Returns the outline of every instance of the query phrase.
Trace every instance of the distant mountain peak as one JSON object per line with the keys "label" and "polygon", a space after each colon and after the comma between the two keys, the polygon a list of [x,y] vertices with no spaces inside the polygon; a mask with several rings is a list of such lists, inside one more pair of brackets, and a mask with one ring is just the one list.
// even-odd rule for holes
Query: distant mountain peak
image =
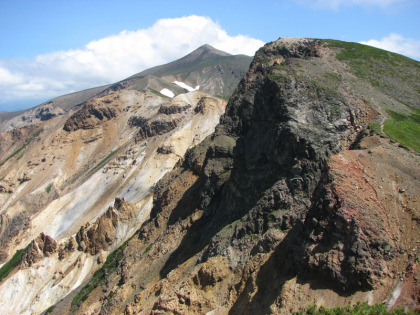
{"label": "distant mountain peak", "polygon": [[217,49],[207,44],[206,44],[202,46],[201,46],[189,54],[184,57],[179,60],[181,60],[185,62],[197,62],[210,57],[223,57],[230,56],[232,55],[228,53]]}
{"label": "distant mountain peak", "polygon": [[[233,90],[248,68],[253,57],[242,55],[233,55],[215,48],[210,45],[206,44],[199,47],[187,55],[179,59],[166,64],[151,68],[138,73],[118,83],[112,89],[114,90],[133,85],[135,81],[149,76],[161,77],[170,75],[178,77],[169,79],[186,83],[191,86],[195,86],[200,85],[202,90],[208,93],[213,94],[228,96],[232,94]],[[220,76],[223,71],[232,74],[232,79],[231,83],[225,82],[224,85],[216,84],[210,78],[214,78]],[[220,67],[228,67],[221,72]],[[220,70],[214,70],[216,66]],[[231,61],[235,58],[235,62]]]}
{"label": "distant mountain peak", "polygon": [[215,54],[221,56],[228,56],[232,55],[228,53],[217,49],[210,45],[206,44],[201,46],[191,53],[192,54],[201,54],[206,53]]}

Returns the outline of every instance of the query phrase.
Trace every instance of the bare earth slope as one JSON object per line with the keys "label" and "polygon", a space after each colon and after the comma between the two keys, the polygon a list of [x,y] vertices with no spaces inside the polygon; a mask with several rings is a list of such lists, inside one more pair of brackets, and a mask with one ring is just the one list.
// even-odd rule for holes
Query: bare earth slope
{"label": "bare earth slope", "polygon": [[3,263],[10,259],[18,249],[26,248],[18,269],[8,275],[2,282],[0,288],[0,313],[15,314],[25,313],[32,314],[41,312],[77,287],[106,260],[107,255],[132,235],[149,216],[154,186],[162,176],[173,168],[188,148],[197,144],[213,131],[225,106],[225,101],[198,91],[182,94],[169,100],[151,93],[123,90],[103,97],[92,99],[80,108],[37,125],[14,130],[1,136],[4,144],[21,146],[22,150],[4,163],[0,169],[0,183],[2,190],[0,195],[1,239],[0,256]]}

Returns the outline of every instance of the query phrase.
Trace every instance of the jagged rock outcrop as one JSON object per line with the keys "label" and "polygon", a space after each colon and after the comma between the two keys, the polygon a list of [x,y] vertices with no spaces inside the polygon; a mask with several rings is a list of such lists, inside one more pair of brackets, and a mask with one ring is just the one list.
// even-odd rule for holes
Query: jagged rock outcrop
{"label": "jagged rock outcrop", "polygon": [[[42,106],[36,111],[35,118],[39,119],[41,121],[46,121],[55,117],[59,115],[63,115],[63,111],[60,109],[56,109],[51,106],[50,106],[52,102],[50,102]],[[22,118],[24,121],[24,116]]]}
{"label": "jagged rock outcrop", "polygon": [[55,253],[58,247],[56,240],[49,236],[41,233],[38,237],[29,244],[24,253],[22,257],[21,266],[25,268],[31,266],[45,257],[48,257],[54,253]]}
{"label": "jagged rock outcrop", "polygon": [[158,113],[161,114],[171,115],[181,113],[191,108],[192,106],[189,104],[187,104],[182,106],[174,105],[162,105],[159,109]]}
{"label": "jagged rock outcrop", "polygon": [[67,257],[70,253],[74,252],[77,248],[77,242],[75,238],[76,237],[71,236],[66,242],[64,242],[59,245],[58,254],[59,259],[61,260]]}
{"label": "jagged rock outcrop", "polygon": [[[113,208],[112,206],[92,224],[88,222],[88,223],[80,228],[75,238],[78,245],[78,250],[86,252],[95,255],[103,250],[107,250],[114,241],[115,239],[115,230],[120,220],[125,221],[133,218],[136,211],[134,206],[123,199],[116,197]],[[69,244],[69,246],[74,246],[73,244]]]}
{"label": "jagged rock outcrop", "polygon": [[75,131],[79,129],[91,129],[101,122],[109,120],[116,117],[117,113],[116,108],[104,106],[102,107],[92,104],[86,104],[79,110],[70,117],[65,123],[63,129],[68,132]]}
{"label": "jagged rock outcrop", "polygon": [[[204,262],[211,257],[225,254],[228,247],[236,253],[231,259],[232,265],[248,263],[248,255],[255,255],[266,247],[272,249],[279,245],[280,237],[265,237],[268,230],[293,231],[302,242],[300,235],[309,206],[317,202],[313,193],[327,171],[327,158],[341,150],[357,136],[358,117],[352,113],[358,109],[349,107],[344,97],[314,99],[311,90],[306,88],[305,84],[288,71],[291,58],[316,60],[319,55],[316,41],[301,41],[271,43],[257,54],[246,77],[241,83],[209,144],[200,178],[202,185],[197,193],[201,197],[197,208],[204,209],[203,226],[198,229],[200,234],[206,234],[210,237],[208,247],[202,254],[200,262]],[[371,264],[358,266],[358,277],[354,276],[356,271],[350,263],[343,270],[348,276],[337,282],[336,266],[321,263],[317,266],[328,270],[321,274],[347,289],[362,289],[368,282],[373,283],[376,278],[369,268]],[[297,262],[292,257],[285,260],[290,273],[304,273],[299,270],[301,256],[295,254],[296,248],[291,246],[284,249],[291,257],[296,256]],[[367,247],[356,231],[349,231],[347,237],[354,240],[353,248]],[[226,225],[239,219],[240,223],[220,234],[217,221]],[[263,244],[256,245],[252,240],[244,241],[246,235],[261,235],[264,239]],[[329,110],[334,106],[340,107],[340,113],[333,116]],[[308,260],[312,273],[317,270],[314,257],[311,264]],[[277,70],[275,65],[280,61],[284,69]],[[156,199],[162,198],[158,193]]]}
{"label": "jagged rock outcrop", "polygon": [[160,114],[153,117],[149,119],[139,116],[134,116],[129,118],[128,124],[131,126],[139,127],[139,130],[136,136],[136,140],[140,141],[146,138],[152,137],[157,135],[161,135],[167,133],[172,130],[177,126],[181,119],[179,118],[171,118],[165,115]]}

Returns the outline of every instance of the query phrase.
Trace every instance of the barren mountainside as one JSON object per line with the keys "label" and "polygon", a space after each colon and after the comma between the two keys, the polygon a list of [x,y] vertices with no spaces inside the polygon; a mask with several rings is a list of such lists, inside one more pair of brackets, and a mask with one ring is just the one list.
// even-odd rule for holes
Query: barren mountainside
{"label": "barren mountainside", "polygon": [[[419,259],[420,255],[420,129],[420,65],[417,61],[368,46],[331,40],[281,38],[260,48],[228,102],[208,93],[219,94],[220,82],[229,87],[241,73],[229,70],[236,62],[232,56],[205,46],[180,60],[178,64],[185,66],[182,75],[176,72],[173,63],[132,76],[83,103],[48,119],[0,134],[0,188],[1,226],[0,313],[15,314],[208,314],[289,314],[311,304],[334,306],[366,301],[370,304],[383,303],[389,310],[401,306],[412,311],[420,311]],[[180,91],[172,99],[150,86],[159,83],[162,90],[175,81],[200,86],[198,91]],[[204,78],[215,72],[219,73],[211,83]],[[208,66],[218,59],[219,67]]]}

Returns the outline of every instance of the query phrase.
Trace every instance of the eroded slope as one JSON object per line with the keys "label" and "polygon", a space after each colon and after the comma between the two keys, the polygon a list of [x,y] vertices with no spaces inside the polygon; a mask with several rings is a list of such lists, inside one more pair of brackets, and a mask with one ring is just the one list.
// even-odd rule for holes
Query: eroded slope
{"label": "eroded slope", "polygon": [[[2,261],[7,262],[17,250],[25,248],[21,263],[1,282],[0,295],[6,298],[0,302],[0,311],[9,314],[40,313],[76,288],[99,267],[104,264],[108,255],[132,235],[149,216],[154,186],[162,176],[173,168],[189,147],[196,145],[213,132],[225,107],[225,101],[197,91],[180,95],[170,100],[157,96],[151,92],[119,91],[112,94],[91,100],[67,115],[58,116],[41,124],[10,132],[2,135],[10,153],[19,144],[10,141],[13,137],[25,145],[18,156],[13,156],[4,163],[0,170],[1,185],[4,189],[1,194],[1,241]],[[143,126],[149,126],[153,132],[143,133]],[[24,291],[28,293],[21,299]],[[141,125],[133,122],[142,121]]]}

